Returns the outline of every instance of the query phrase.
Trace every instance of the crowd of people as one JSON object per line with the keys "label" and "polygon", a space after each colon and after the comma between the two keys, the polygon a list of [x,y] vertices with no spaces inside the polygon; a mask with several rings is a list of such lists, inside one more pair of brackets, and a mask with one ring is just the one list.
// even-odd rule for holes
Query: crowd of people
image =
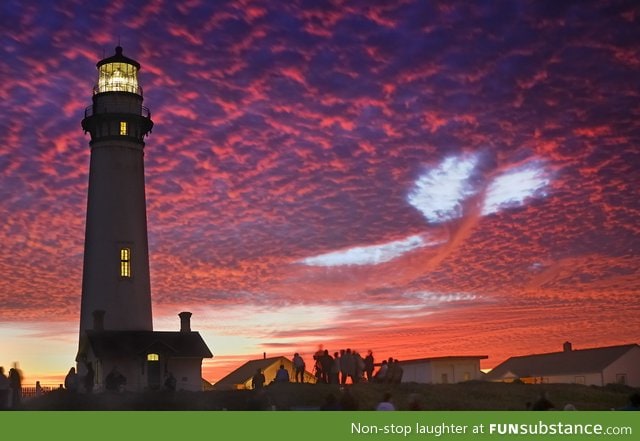
{"label": "crowd of people", "polygon": [[314,362],[314,374],[318,383],[337,384],[346,384],[349,382],[353,384],[364,382],[389,383],[390,384],[402,382],[403,369],[398,360],[391,357],[380,364],[378,370],[374,373],[376,364],[373,353],[370,349],[363,358],[359,352],[349,348],[334,352],[332,357],[328,350],[320,348],[313,356]]}
{"label": "crowd of people", "polygon": [[[370,349],[364,358],[360,353],[349,348],[334,352],[332,356],[329,351],[320,347],[313,357],[313,374],[317,383],[344,385],[361,383],[365,382],[374,383],[400,384],[403,374],[403,369],[398,360],[391,357],[378,365],[376,365],[373,353]],[[299,353],[295,353],[292,359],[292,378],[285,366],[281,364],[272,381],[274,383],[291,382],[304,383],[307,370],[305,361]],[[251,385],[252,389],[259,389],[264,386],[266,379],[262,369],[258,368],[252,378]]]}

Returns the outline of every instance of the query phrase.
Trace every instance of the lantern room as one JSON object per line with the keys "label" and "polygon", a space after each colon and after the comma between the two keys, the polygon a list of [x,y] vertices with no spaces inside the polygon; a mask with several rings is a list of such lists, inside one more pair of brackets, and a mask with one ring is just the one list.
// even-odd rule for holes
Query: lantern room
{"label": "lantern room", "polygon": [[122,47],[118,46],[116,49],[116,53],[113,57],[106,58],[97,63],[99,74],[98,82],[94,89],[94,94],[109,92],[124,92],[133,93],[142,96],[142,90],[138,83],[137,75],[140,68],[140,64],[134,60],[126,57],[122,55]]}

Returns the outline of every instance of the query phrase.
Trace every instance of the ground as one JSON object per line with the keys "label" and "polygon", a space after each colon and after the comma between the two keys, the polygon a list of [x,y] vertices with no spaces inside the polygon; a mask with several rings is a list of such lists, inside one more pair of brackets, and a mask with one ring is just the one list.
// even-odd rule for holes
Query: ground
{"label": "ground", "polygon": [[[564,384],[553,384],[537,385],[478,382],[469,382],[460,384],[434,385],[407,383],[396,385],[362,384],[347,387],[359,410],[373,410],[386,392],[390,393],[397,410],[409,410],[416,407],[422,410],[526,410],[528,403],[535,402],[541,394],[546,394],[557,410],[562,410],[566,404],[572,404],[579,410],[609,410],[624,406],[633,392],[640,390],[622,386],[612,385],[601,387]],[[108,393],[89,395],[71,395],[61,389],[36,398],[25,400],[20,409],[25,410],[273,410],[319,410],[332,394],[339,404],[345,392],[336,386],[320,384],[316,385],[291,383],[268,386],[262,393],[250,391],[162,392],[136,394],[130,393]]]}

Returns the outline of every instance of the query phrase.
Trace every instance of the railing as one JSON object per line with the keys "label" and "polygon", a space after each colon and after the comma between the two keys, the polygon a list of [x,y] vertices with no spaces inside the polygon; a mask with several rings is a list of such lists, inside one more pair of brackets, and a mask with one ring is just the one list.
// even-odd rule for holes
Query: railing
{"label": "railing", "polygon": [[[145,118],[151,118],[150,111],[147,107],[143,106],[141,106],[140,115]],[[90,105],[85,109],[84,116],[86,118],[94,115],[95,114],[93,105]],[[103,111],[98,113],[109,113],[109,109],[103,107]],[[123,113],[118,111],[116,112],[113,113]]]}
{"label": "railing", "polygon": [[[22,389],[22,398],[29,398],[34,397],[39,395],[36,386],[24,386],[20,389]],[[62,386],[58,384],[59,385],[45,385],[40,387],[40,393],[43,394],[59,389]]]}

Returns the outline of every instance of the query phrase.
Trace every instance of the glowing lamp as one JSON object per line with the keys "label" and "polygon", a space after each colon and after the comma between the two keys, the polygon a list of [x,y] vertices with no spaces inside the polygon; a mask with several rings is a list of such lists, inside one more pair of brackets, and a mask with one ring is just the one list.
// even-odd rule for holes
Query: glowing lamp
{"label": "glowing lamp", "polygon": [[142,96],[142,91],[138,83],[137,73],[140,68],[140,64],[133,60],[122,55],[122,47],[118,46],[114,56],[101,60],[97,65],[99,73],[98,82],[94,89],[94,93],[115,92],[125,92],[137,94]]}

